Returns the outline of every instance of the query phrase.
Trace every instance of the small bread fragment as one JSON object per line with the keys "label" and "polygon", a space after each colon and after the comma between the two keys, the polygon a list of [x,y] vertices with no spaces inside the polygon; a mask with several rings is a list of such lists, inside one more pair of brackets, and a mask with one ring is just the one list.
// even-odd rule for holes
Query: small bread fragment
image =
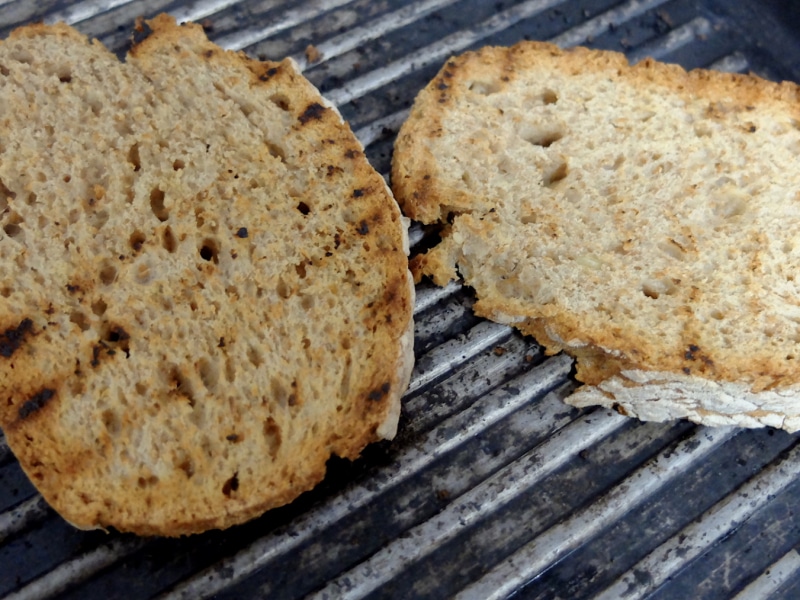
{"label": "small bread fragment", "polygon": [[397,139],[391,185],[406,215],[423,222],[443,224],[441,243],[411,261],[415,277],[430,276],[440,286],[458,277],[476,290],[476,313],[532,335],[552,353],[565,351],[577,358],[577,378],[585,384],[567,401],[577,406],[604,405],[645,420],[684,418],[708,425],[772,426],[796,432],[800,426],[800,281],[796,266],[800,260],[800,89],[793,83],[775,84],[755,77],[682,68],[647,60],[631,67],[622,54],[578,48],[565,51],[547,43],[525,42],[510,48],[487,47],[449,60],[419,96]]}
{"label": "small bread fragment", "polygon": [[153,33],[130,51],[126,63],[63,24],[20,28],[0,45],[0,425],[25,471],[47,501],[66,519],[80,528],[111,527],[140,534],[174,536],[235,525],[290,501],[322,480],[330,455],[354,459],[368,442],[393,438],[412,363],[413,284],[408,269],[406,223],[381,176],[372,169],[351,129],[290,62],[258,62],[210,44],[199,25],[179,25],[162,15],[149,23]]}

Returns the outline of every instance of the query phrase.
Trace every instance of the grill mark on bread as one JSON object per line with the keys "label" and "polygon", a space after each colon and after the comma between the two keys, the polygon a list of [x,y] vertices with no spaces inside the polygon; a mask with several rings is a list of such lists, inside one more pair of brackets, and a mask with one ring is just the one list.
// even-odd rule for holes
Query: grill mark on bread
{"label": "grill mark on bread", "polygon": [[298,119],[302,125],[304,125],[311,121],[318,120],[322,120],[325,114],[328,109],[318,102],[314,102],[309,104]]}
{"label": "grill mark on bread", "polygon": [[0,355],[4,358],[10,358],[19,349],[29,336],[34,335],[34,328],[33,321],[29,318],[25,318],[14,327],[7,328],[0,336]]}
{"label": "grill mark on bread", "polygon": [[19,419],[24,420],[41,411],[56,395],[55,390],[48,388],[43,388],[27,400],[19,407],[18,412]]}

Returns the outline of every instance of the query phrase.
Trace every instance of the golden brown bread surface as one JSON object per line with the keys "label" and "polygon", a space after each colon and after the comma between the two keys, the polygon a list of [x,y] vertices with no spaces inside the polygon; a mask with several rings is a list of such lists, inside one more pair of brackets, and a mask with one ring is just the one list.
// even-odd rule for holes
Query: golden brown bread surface
{"label": "golden brown bread surface", "polygon": [[507,48],[487,48],[451,59],[419,96],[397,139],[391,183],[405,214],[424,223],[443,223],[442,242],[411,262],[416,276],[430,275],[439,285],[460,277],[477,291],[476,312],[534,335],[551,352],[566,351],[577,357],[577,377],[586,384],[568,400],[578,405],[603,404],[647,420],[686,417],[705,424],[772,425],[793,431],[800,427],[800,289],[795,266],[800,258],[800,170],[800,93],[793,83],[774,84],[755,77],[684,69],[648,60],[631,67],[621,54],[530,42]]}
{"label": "golden brown bread surface", "polygon": [[211,45],[198,25],[179,26],[163,15],[150,23],[154,33],[132,50],[125,63],[65,25],[25,27],[0,44],[0,424],[19,462],[48,502],[68,520],[81,528],[110,527],[142,534],[177,535],[230,526],[286,503],[321,480],[331,454],[354,459],[368,442],[393,437],[411,366],[413,286],[408,273],[406,223],[381,177],[371,168],[350,128],[290,62],[261,63]]}

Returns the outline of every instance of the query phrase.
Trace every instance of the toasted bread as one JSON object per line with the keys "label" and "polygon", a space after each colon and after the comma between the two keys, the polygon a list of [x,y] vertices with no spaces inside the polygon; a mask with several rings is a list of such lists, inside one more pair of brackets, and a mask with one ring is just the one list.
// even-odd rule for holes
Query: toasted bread
{"label": "toasted bread", "polygon": [[393,437],[411,368],[413,287],[407,265],[407,225],[381,176],[368,165],[363,149],[339,114],[297,70],[292,62],[259,62],[210,44],[199,25],[179,25],[162,15],[149,23],[153,33],[130,51],[126,63],[63,24],[22,27],[0,44],[0,424],[20,464],[47,501],[77,528],[114,528],[139,534],[175,536],[238,524],[289,501],[322,480],[330,455],[355,459],[369,442]]}
{"label": "toasted bread", "polygon": [[708,425],[772,426],[794,431],[800,428],[800,284],[794,268],[800,257],[800,167],[800,90],[794,83],[772,83],[754,76],[685,69],[648,60],[631,67],[622,54],[578,48],[566,51],[547,43],[525,42],[510,48],[486,48],[451,59],[419,96],[398,138],[393,159],[392,186],[407,216],[443,226],[441,243],[411,261],[416,277],[430,276],[438,285],[459,277],[476,291],[475,312],[533,335],[551,353],[566,351],[577,358],[577,378],[585,384],[567,401],[578,406],[601,404],[649,421],[683,417]]}

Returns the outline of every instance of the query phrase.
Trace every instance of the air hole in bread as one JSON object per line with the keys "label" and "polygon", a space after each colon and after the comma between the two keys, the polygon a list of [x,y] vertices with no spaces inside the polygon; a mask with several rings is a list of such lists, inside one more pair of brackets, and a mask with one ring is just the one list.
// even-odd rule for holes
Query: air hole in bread
{"label": "air hole in bread", "polygon": [[554,104],[558,102],[558,96],[556,92],[550,89],[546,89],[542,94],[542,102],[547,105]]}
{"label": "air hole in bread", "polygon": [[3,227],[4,232],[11,238],[17,239],[23,236],[23,231],[17,223],[6,223]]}
{"label": "air hole in bread", "polygon": [[171,389],[177,391],[180,395],[185,397],[188,402],[190,407],[195,407],[195,402],[194,391],[192,387],[191,382],[181,371],[177,365],[172,365],[169,369],[167,375],[167,382]]}
{"label": "air hole in bread", "polygon": [[302,296],[301,301],[301,305],[303,309],[307,311],[311,310],[314,306],[315,302],[315,296],[307,294]]}
{"label": "air hole in bread", "polygon": [[119,416],[114,410],[107,409],[103,411],[101,415],[102,422],[108,433],[112,436],[116,436],[121,430],[121,424]]}
{"label": "air hole in bread", "polygon": [[217,362],[207,357],[202,357],[197,364],[197,369],[203,384],[209,391],[214,392],[218,384],[219,378],[219,368]]}
{"label": "air hole in bread", "polygon": [[135,230],[129,238],[129,244],[131,248],[134,252],[138,252],[141,250],[146,238],[143,232],[139,230]]}
{"label": "air hole in bread", "polygon": [[126,118],[123,118],[115,120],[114,127],[117,132],[121,136],[128,136],[133,134],[133,128],[131,122]]}
{"label": "air hole in bread", "polygon": [[8,205],[8,200],[11,199],[12,200],[16,198],[16,193],[8,189],[5,185],[2,179],[0,179],[0,211],[5,210]]}
{"label": "air hole in bread", "polygon": [[222,493],[226,496],[230,496],[233,492],[237,491],[239,487],[238,472],[237,472],[223,484],[222,489]]}
{"label": "air hole in bread", "polygon": [[108,264],[101,268],[99,275],[101,281],[104,285],[108,285],[112,284],[115,280],[117,276],[117,269],[114,265]]}
{"label": "air hole in bread", "polygon": [[8,68],[4,65],[0,63],[0,76],[8,76],[10,72]]}
{"label": "air hole in bread", "polygon": [[535,127],[533,126],[524,126],[520,132],[520,137],[532,145],[547,148],[564,137],[564,133],[561,128],[554,126]]}
{"label": "air hole in bread", "polygon": [[709,312],[709,316],[713,319],[718,320],[724,320],[725,316],[723,312],[721,310],[717,309],[713,309]]}
{"label": "air hole in bread", "polygon": [[297,210],[302,214],[307,216],[310,212],[310,208],[306,203],[301,201],[297,206]]}
{"label": "air hole in bread", "polygon": [[282,436],[280,427],[272,417],[266,419],[264,426],[264,434],[267,444],[268,451],[272,459],[275,459],[282,443]]}
{"label": "air hole in bread", "polygon": [[140,381],[136,382],[134,388],[137,394],[141,396],[146,396],[148,392],[148,386],[144,383]]}
{"label": "air hole in bread", "polygon": [[300,279],[305,279],[307,275],[306,270],[306,264],[304,261],[295,265],[295,270],[297,274]]}
{"label": "air hole in bread", "polygon": [[229,383],[233,383],[236,378],[236,368],[233,359],[227,355],[225,363],[225,378]]}
{"label": "air hole in bread", "polygon": [[69,320],[76,325],[83,331],[87,331],[91,326],[88,318],[82,311],[76,310],[71,312]]}
{"label": "air hole in bread", "polygon": [[194,468],[193,463],[190,458],[186,457],[184,452],[182,453],[182,457],[180,461],[177,465],[178,469],[184,472],[188,480],[194,475]]}
{"label": "air hole in bread", "polygon": [[250,345],[247,350],[247,357],[249,361],[254,367],[258,368],[264,363],[264,359],[262,354],[259,349],[254,346]]}
{"label": "air hole in bread", "polygon": [[270,142],[265,142],[265,143],[270,155],[275,158],[278,158],[280,161],[285,163],[286,159],[286,154],[284,149],[278,145]]}
{"label": "air hole in bread", "polygon": [[501,88],[499,84],[495,82],[478,81],[474,81],[469,83],[468,90],[469,90],[478,94],[486,96],[499,92]]}
{"label": "air hole in bread", "polygon": [[153,214],[162,222],[166,221],[169,217],[169,212],[165,206],[165,194],[158,186],[150,192],[150,204]]}
{"label": "air hole in bread", "polygon": [[0,296],[6,298],[10,297],[13,292],[13,288],[9,286],[5,286],[1,288],[0,289]]}
{"label": "air hole in bread", "polygon": [[673,239],[669,239],[659,242],[657,246],[660,250],[669,256],[677,260],[682,261],[686,259],[685,253],[682,247]]}
{"label": "air hole in bread", "polygon": [[162,244],[165,249],[170,253],[174,253],[177,249],[177,241],[172,231],[171,227],[167,226],[163,232],[162,237]]}
{"label": "air hole in bread", "polygon": [[642,288],[643,294],[648,297],[654,299],[658,299],[660,295],[659,292],[652,287],[645,283]]}
{"label": "air hole in bread", "polygon": [[19,47],[15,47],[17,48],[13,48],[9,56],[13,60],[25,64],[33,64],[33,55],[28,51]]}
{"label": "air hole in bread", "polygon": [[568,174],[568,167],[566,162],[561,162],[548,173],[544,175],[543,184],[547,187],[554,187],[558,183],[566,178]]}
{"label": "air hole in bread", "polygon": [[291,106],[289,100],[288,96],[281,94],[275,94],[270,97],[270,101],[283,111],[290,111]]}
{"label": "air hole in bread", "polygon": [[107,305],[105,301],[101,298],[92,303],[91,307],[92,311],[95,315],[100,316],[104,315],[107,309]]}
{"label": "air hole in bread", "polygon": [[281,298],[286,299],[291,296],[291,290],[282,277],[279,277],[276,287],[276,291]]}
{"label": "air hole in bread", "polygon": [[605,170],[619,170],[624,163],[625,159],[624,155],[620,154],[615,157],[614,163],[602,165]]}
{"label": "air hole in bread", "polygon": [[142,489],[157,484],[159,480],[157,476],[151,475],[147,477],[139,477],[137,481],[138,487]]}
{"label": "air hole in bread", "polygon": [[199,254],[203,260],[213,262],[214,264],[218,264],[218,246],[215,240],[209,238],[204,239],[200,248],[199,249]]}
{"label": "air hole in bread", "polygon": [[660,279],[654,279],[643,283],[641,289],[642,293],[646,296],[653,299],[657,299],[662,295],[673,295],[678,289],[676,284],[670,278],[662,278]]}
{"label": "air hole in bread", "polygon": [[88,220],[89,225],[98,231],[106,224],[109,218],[109,214],[107,210],[103,209],[96,212],[92,214]]}
{"label": "air hole in bread", "polygon": [[128,162],[132,165],[135,172],[139,171],[141,168],[141,163],[139,151],[139,147],[138,143],[134,143],[129,150],[127,158]]}
{"label": "air hole in bread", "polygon": [[180,159],[176,159],[173,163],[173,170],[177,171],[185,168],[185,163],[184,161]]}

